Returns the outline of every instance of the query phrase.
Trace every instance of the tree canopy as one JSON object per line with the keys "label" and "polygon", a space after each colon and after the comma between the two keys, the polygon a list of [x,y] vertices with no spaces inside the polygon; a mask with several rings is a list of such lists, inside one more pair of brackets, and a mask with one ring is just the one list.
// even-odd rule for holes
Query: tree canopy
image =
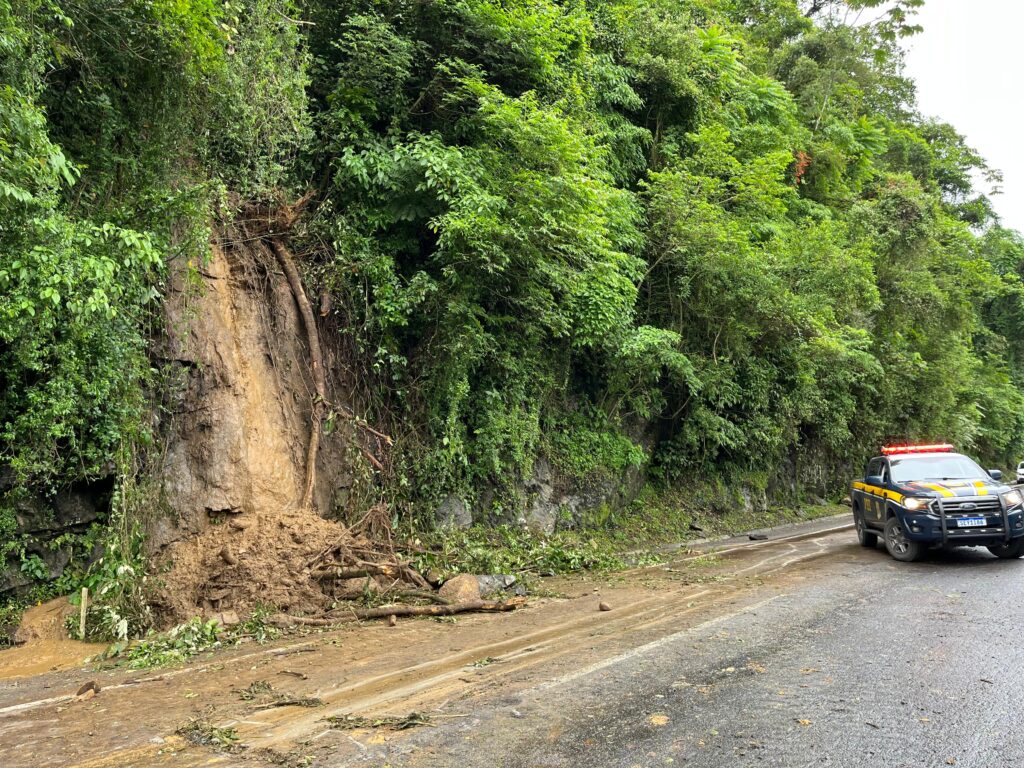
{"label": "tree canopy", "polygon": [[350,338],[364,376],[371,416],[394,424],[401,434],[391,494],[421,512],[453,493],[499,512],[511,505],[539,455],[575,478],[643,466],[662,482],[783,471],[816,488],[838,489],[850,470],[887,438],[948,440],[994,464],[1016,461],[1024,450],[1024,240],[1001,224],[974,179],[993,172],[953,126],[921,118],[901,66],[900,40],[919,31],[913,15],[923,0],[430,0],[229,0],[0,0],[0,458],[23,488],[49,488],[110,472],[124,446],[146,441],[154,418],[152,346],[166,260],[177,252],[201,260],[211,220],[232,214],[229,200],[288,200],[314,189],[317,202],[298,233],[307,240],[306,277],[334,296],[330,322]]}

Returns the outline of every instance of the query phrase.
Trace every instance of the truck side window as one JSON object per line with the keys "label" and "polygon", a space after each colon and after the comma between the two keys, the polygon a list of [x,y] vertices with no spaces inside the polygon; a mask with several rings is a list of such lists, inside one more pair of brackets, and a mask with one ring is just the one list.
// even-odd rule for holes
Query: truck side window
{"label": "truck side window", "polygon": [[882,474],[882,459],[874,459],[869,462],[867,470],[867,476],[876,476]]}
{"label": "truck side window", "polygon": [[891,484],[891,479],[890,468],[887,462],[883,462],[882,475],[883,481],[885,485]]}

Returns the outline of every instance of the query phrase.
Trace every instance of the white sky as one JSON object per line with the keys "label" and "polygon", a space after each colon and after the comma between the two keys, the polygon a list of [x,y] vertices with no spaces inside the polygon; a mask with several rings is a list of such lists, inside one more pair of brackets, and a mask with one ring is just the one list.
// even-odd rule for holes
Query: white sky
{"label": "white sky", "polygon": [[1019,0],[927,0],[917,17],[925,32],[908,39],[906,73],[917,82],[919,106],[923,114],[940,118],[952,124],[987,161],[989,165],[1004,173],[1003,194],[994,197],[993,202],[1005,225],[1024,232],[1024,71],[1024,3]]}

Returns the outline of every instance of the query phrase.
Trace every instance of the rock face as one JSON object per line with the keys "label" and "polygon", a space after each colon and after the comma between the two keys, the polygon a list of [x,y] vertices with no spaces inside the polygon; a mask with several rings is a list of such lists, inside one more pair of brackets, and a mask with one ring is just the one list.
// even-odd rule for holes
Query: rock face
{"label": "rock face", "polygon": [[465,500],[454,494],[450,494],[438,507],[435,513],[435,519],[440,527],[449,527],[466,528],[472,525],[473,519],[471,511]]}
{"label": "rock face", "polygon": [[551,533],[557,529],[577,527],[595,515],[601,509],[619,509],[629,504],[644,485],[645,467],[630,467],[620,474],[600,475],[584,478],[570,478],[561,476],[546,458],[540,457],[535,461],[532,476],[525,482],[523,495],[525,502],[517,523],[545,533]]}
{"label": "rock face", "polygon": [[[107,514],[113,487],[111,477],[91,483],[81,483],[61,490],[52,498],[21,499],[15,503],[14,510],[17,523],[16,536],[30,536],[31,542],[25,550],[26,556],[35,556],[42,560],[47,572],[47,579],[56,579],[61,575],[73,555],[69,545],[55,547],[50,543],[67,533],[79,534],[86,532],[92,524],[103,519]],[[35,583],[31,577],[21,571],[19,561],[12,557],[5,563],[0,563],[0,598],[24,593]],[[0,494],[9,489],[12,479],[0,473]],[[99,550],[89,553],[75,552],[75,557],[99,557]]]}
{"label": "rock face", "polygon": [[525,485],[528,500],[521,520],[522,524],[543,532],[551,532],[555,530],[559,512],[563,506],[567,507],[571,498],[557,494],[553,484],[553,475],[551,466],[546,458],[540,457],[535,461],[533,475]]}

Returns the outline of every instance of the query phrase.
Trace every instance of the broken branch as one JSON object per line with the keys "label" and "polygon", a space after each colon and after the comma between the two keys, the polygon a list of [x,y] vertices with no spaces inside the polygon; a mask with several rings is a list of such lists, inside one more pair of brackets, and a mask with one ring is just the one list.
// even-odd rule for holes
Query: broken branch
{"label": "broken branch", "polygon": [[512,611],[526,604],[526,597],[517,597],[504,601],[493,601],[477,600],[445,605],[391,605],[362,609],[352,609],[348,615],[335,618],[315,617],[298,617],[280,614],[270,617],[269,622],[278,626],[302,625],[315,626],[330,626],[356,620],[383,618],[390,616],[444,616],[467,612],[503,612]]}

